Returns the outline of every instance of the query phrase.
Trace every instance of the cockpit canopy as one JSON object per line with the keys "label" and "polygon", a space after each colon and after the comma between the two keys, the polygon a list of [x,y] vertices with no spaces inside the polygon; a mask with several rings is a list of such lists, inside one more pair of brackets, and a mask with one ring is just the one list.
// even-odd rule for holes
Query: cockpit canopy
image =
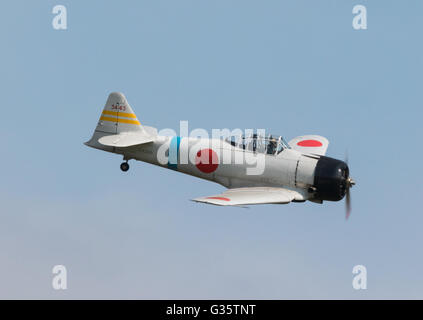
{"label": "cockpit canopy", "polygon": [[224,139],[233,146],[246,150],[254,152],[272,155],[277,155],[285,149],[290,149],[288,144],[282,136],[275,136],[270,134],[265,136],[258,134],[252,134],[250,135],[234,136]]}

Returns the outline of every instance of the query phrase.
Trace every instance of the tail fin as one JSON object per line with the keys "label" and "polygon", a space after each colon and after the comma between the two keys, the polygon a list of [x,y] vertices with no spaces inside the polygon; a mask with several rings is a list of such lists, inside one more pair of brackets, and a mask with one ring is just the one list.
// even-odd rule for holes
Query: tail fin
{"label": "tail fin", "polygon": [[109,96],[100,118],[97,126],[96,131],[113,134],[118,134],[122,132],[138,131],[142,131],[143,129],[140,123],[132,109],[123,94],[118,92],[112,92]]}
{"label": "tail fin", "polygon": [[157,136],[157,129],[149,127],[143,127],[140,123],[125,97],[122,93],[114,92],[109,95],[94,133],[91,139],[85,143],[88,146],[99,149],[104,149],[104,147],[126,147],[153,142]]}

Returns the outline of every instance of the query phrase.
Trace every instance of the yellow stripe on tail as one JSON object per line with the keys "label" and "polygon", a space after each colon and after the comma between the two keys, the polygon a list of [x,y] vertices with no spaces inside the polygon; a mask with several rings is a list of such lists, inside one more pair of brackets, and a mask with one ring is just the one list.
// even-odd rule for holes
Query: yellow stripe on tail
{"label": "yellow stripe on tail", "polygon": [[102,121],[106,121],[122,123],[132,124],[136,125],[140,125],[140,122],[137,120],[133,120],[117,118],[113,118],[109,117],[101,116],[100,120]]}

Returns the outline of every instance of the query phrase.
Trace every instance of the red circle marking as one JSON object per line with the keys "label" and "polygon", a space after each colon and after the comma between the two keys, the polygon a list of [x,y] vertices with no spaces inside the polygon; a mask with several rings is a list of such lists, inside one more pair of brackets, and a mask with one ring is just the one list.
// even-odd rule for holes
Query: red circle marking
{"label": "red circle marking", "polygon": [[323,145],[320,141],[316,140],[303,140],[297,143],[298,146],[307,147],[319,147]]}
{"label": "red circle marking", "polygon": [[203,149],[199,151],[198,150],[196,157],[196,163],[195,161],[196,166],[201,172],[206,173],[211,173],[215,171],[218,167],[218,157],[216,153],[216,152],[211,149]]}
{"label": "red circle marking", "polygon": [[213,199],[226,201],[230,201],[230,199],[229,198],[221,197],[207,197],[207,199]]}

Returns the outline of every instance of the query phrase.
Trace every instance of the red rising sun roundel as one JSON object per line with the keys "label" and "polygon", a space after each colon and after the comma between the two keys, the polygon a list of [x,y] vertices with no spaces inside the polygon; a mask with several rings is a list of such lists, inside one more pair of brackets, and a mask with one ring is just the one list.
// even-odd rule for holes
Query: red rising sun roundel
{"label": "red rising sun roundel", "polygon": [[211,173],[215,171],[218,167],[218,162],[219,162],[217,153],[211,149],[203,149],[199,151],[198,150],[196,157],[196,163],[195,161],[196,166],[201,172],[206,173]]}
{"label": "red rising sun roundel", "polygon": [[322,143],[320,141],[316,140],[302,140],[297,143],[298,146],[307,147],[321,147],[322,145]]}

